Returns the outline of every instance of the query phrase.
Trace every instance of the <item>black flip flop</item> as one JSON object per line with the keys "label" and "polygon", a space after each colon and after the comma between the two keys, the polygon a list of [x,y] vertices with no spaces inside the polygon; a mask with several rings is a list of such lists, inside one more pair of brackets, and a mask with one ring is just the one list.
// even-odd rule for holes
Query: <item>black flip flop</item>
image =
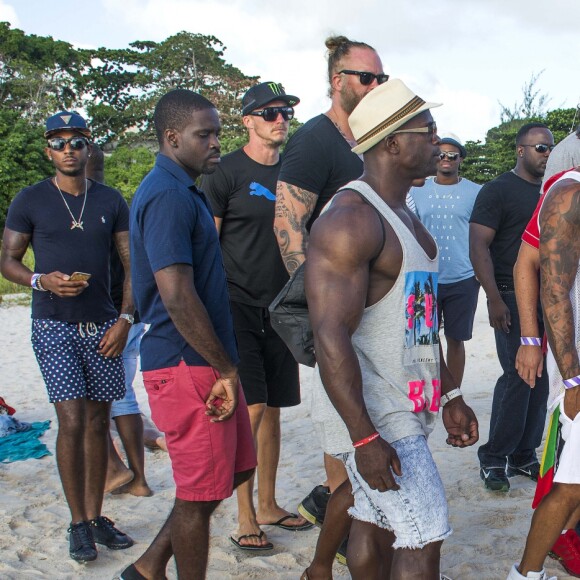
{"label": "black flip flop", "polygon": [[285,530],[294,531],[300,531],[307,530],[313,527],[315,525],[307,520],[304,524],[298,526],[286,525],[283,523],[289,519],[297,519],[302,516],[292,513],[287,514],[289,515],[284,516],[275,522],[271,523],[258,524],[261,525],[266,525],[278,527]]}
{"label": "black flip flop", "polygon": [[259,534],[248,534],[240,536],[236,539],[230,536],[230,541],[238,548],[242,550],[251,551],[265,551],[272,550],[274,546],[270,541],[267,544],[259,546],[253,545],[243,545],[239,542],[245,538],[256,538],[260,539],[264,536],[264,532],[262,530]]}

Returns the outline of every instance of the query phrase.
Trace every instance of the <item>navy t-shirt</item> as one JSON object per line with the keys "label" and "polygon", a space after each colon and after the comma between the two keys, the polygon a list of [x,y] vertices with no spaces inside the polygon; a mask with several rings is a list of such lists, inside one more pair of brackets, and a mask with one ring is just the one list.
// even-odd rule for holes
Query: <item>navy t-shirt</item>
{"label": "navy t-shirt", "polygon": [[482,187],[478,195],[471,215],[470,222],[486,226],[496,231],[495,236],[489,248],[494,268],[495,281],[499,284],[513,285],[513,270],[521,243],[521,237],[536,208],[540,193],[540,184],[534,184],[527,181],[510,171],[502,174]]}
{"label": "navy t-shirt", "polygon": [[260,164],[249,157],[242,148],[224,157],[214,173],[203,177],[202,186],[210,201],[215,216],[222,219],[220,239],[228,280],[229,293],[232,300],[257,307],[268,307],[287,281],[288,277],[273,230],[276,185],[281,162],[271,166]]}
{"label": "navy t-shirt", "polygon": [[323,208],[341,187],[360,176],[363,172],[363,163],[360,157],[351,151],[350,146],[330,119],[326,115],[322,114],[306,122],[290,139],[285,149],[282,165],[278,179],[316,194],[318,198],[312,215],[307,224],[308,232]]}
{"label": "navy t-shirt", "polygon": [[225,274],[218,237],[210,206],[203,192],[197,189],[191,177],[174,162],[160,153],[154,167],[144,179],[137,190],[130,209],[131,268],[134,298],[142,321],[151,325],[141,344],[141,363],[143,371],[177,366],[182,359],[189,366],[209,366],[207,361],[188,344],[175,326],[163,304],[153,274],[174,264],[187,264],[193,267],[193,280],[197,294],[205,307],[216,334],[232,361],[237,364],[238,358]]}
{"label": "navy t-shirt", "polygon": [[[126,202],[118,191],[99,183],[90,181],[85,207],[82,217],[83,229],[71,229],[71,217],[59,192],[50,178],[19,191],[12,203],[7,214],[6,227],[17,232],[31,235],[31,245],[34,252],[35,263],[34,272],[47,274],[56,271],[68,274],[78,271],[92,274],[88,287],[77,297],[60,298],[50,292],[33,291],[32,319],[52,319],[67,322],[104,322],[117,316],[110,294],[110,253],[114,233],[127,231],[129,211]],[[64,196],[72,214],[78,219],[85,199],[85,193],[75,196],[63,191]]]}

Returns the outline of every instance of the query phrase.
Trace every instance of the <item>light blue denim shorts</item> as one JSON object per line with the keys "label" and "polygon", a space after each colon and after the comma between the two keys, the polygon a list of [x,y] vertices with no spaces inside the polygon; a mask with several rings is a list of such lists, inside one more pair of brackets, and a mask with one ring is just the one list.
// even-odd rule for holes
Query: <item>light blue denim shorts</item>
{"label": "light blue denim shorts", "polygon": [[111,418],[122,416],[137,414],[141,413],[133,386],[133,382],[136,375],[140,345],[142,337],[145,332],[145,323],[134,323],[129,331],[126,345],[122,355],[125,372],[125,383],[126,391],[124,399],[113,401],[111,408]]}
{"label": "light blue denim shorts", "polygon": [[449,523],[446,497],[442,482],[424,436],[409,436],[391,444],[396,451],[400,460],[403,476],[393,476],[401,489],[382,492],[371,489],[358,472],[353,452],[338,456],[345,464],[352,485],[354,505],[348,512],[355,519],[370,523],[393,532],[396,537],[393,547],[419,549],[430,543],[442,541],[452,533]]}

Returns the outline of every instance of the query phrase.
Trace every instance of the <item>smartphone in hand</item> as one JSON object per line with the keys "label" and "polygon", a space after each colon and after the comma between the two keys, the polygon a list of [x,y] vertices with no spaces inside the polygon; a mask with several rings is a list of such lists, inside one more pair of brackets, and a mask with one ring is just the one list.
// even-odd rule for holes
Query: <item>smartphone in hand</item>
{"label": "smartphone in hand", "polygon": [[70,279],[72,281],[87,281],[91,278],[91,274],[90,273],[78,272],[78,271],[71,274]]}

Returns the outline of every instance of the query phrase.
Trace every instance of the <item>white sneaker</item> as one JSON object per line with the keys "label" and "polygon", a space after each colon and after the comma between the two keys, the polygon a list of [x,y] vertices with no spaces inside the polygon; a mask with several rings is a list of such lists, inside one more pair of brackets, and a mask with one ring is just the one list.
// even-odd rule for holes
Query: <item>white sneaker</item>
{"label": "white sneaker", "polygon": [[543,568],[540,572],[531,571],[525,576],[521,575],[518,570],[516,564],[514,564],[511,569],[509,574],[506,580],[557,580],[557,576],[549,577]]}

